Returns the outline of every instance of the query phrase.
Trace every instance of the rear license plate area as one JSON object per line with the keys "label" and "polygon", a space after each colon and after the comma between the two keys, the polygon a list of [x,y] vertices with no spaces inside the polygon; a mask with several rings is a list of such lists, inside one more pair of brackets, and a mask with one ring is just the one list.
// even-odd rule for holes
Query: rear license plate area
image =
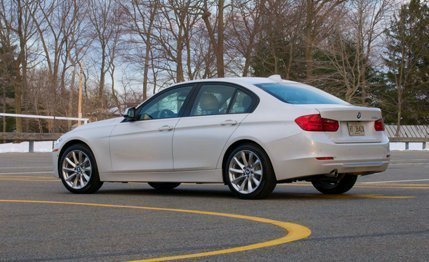
{"label": "rear license plate area", "polygon": [[348,132],[350,136],[365,136],[365,131],[364,124],[360,122],[348,122],[347,124],[348,128]]}

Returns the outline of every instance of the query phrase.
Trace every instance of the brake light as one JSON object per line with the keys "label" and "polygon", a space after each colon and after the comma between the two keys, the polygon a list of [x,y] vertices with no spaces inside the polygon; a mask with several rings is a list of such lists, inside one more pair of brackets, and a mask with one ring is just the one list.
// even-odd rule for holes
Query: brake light
{"label": "brake light", "polygon": [[374,122],[374,127],[376,131],[383,131],[385,130],[384,126],[384,122],[383,119],[379,119]]}
{"label": "brake light", "polygon": [[307,131],[316,131],[333,132],[337,131],[339,127],[339,125],[338,121],[330,119],[322,118],[320,114],[314,114],[310,115],[307,115],[299,117],[294,121],[304,130]]}

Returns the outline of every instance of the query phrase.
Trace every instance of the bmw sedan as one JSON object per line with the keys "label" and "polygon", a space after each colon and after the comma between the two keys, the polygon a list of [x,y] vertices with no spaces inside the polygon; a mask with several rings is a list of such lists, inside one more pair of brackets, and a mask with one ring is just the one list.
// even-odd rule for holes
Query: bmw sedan
{"label": "bmw sedan", "polygon": [[267,197],[278,183],[289,183],[297,181],[310,181],[318,191],[328,194],[341,194],[351,189],[359,176],[385,171],[389,163],[389,142],[384,130],[384,125],[380,109],[352,105],[338,98],[311,86],[281,79],[277,76],[267,78],[225,78],[194,81],[177,84],[158,93],[135,108],[129,108],[123,117],[96,122],[81,126],[65,134],[55,142],[53,151],[55,174],[69,191],[76,193],[94,193],[106,182],[146,182],[155,189],[161,191],[171,190],[183,183],[224,183],[237,197],[250,199]]}

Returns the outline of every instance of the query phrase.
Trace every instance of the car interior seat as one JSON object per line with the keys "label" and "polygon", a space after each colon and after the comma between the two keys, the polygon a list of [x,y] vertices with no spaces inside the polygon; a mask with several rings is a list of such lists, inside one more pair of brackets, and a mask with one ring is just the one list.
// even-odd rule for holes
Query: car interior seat
{"label": "car interior seat", "polygon": [[204,93],[206,94],[202,94],[202,96],[200,100],[200,106],[203,115],[214,115],[219,113],[219,102],[215,95]]}

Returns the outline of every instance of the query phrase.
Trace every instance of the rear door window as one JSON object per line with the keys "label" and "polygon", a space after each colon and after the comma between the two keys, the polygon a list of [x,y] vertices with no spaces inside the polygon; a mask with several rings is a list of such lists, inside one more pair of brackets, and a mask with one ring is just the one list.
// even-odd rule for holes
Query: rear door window
{"label": "rear door window", "polygon": [[205,84],[202,85],[195,101],[190,115],[194,116],[213,115],[226,114],[227,112],[236,90],[236,88],[227,85],[219,84]]}
{"label": "rear door window", "polygon": [[252,99],[250,95],[242,91],[238,90],[235,96],[234,101],[229,112],[230,113],[234,114],[241,113],[249,113],[252,106]]}

